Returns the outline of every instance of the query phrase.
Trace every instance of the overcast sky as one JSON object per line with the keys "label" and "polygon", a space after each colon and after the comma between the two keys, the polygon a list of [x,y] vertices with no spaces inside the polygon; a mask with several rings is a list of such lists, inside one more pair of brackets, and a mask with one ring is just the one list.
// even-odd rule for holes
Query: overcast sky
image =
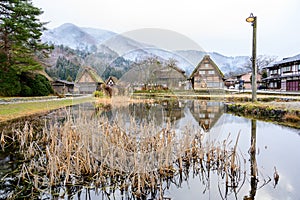
{"label": "overcast sky", "polygon": [[252,13],[257,17],[257,54],[275,55],[280,58],[284,57],[293,56],[300,53],[300,0],[294,0],[204,0],[116,0],[33,0],[33,4],[37,7],[41,8],[45,12],[41,17],[41,21],[49,21],[48,28],[54,28],[68,22],[81,27],[88,27],[99,28],[112,31],[117,33],[121,33],[137,29],[152,28],[166,29],[177,32],[186,36],[194,41],[206,51],[210,52],[214,51],[227,56],[251,55],[252,41],[252,26],[244,20]]}

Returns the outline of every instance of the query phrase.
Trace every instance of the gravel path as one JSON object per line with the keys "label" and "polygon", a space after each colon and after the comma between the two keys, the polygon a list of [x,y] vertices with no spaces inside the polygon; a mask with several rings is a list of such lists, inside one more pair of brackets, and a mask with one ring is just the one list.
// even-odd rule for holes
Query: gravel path
{"label": "gravel path", "polygon": [[77,96],[68,97],[62,98],[58,98],[57,96],[41,97],[25,97],[7,98],[0,98],[0,105],[3,104],[13,104],[20,103],[35,102],[39,102],[54,101],[58,101],[68,99],[72,99],[76,98],[77,99],[84,98],[90,95],[79,95]]}

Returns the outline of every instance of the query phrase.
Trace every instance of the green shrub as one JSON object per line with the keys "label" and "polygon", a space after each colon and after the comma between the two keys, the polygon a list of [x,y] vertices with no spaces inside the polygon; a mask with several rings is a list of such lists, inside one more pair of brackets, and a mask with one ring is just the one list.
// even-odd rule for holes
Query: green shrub
{"label": "green shrub", "polygon": [[94,97],[103,97],[104,95],[102,91],[96,91],[93,93]]}
{"label": "green shrub", "polygon": [[22,88],[20,94],[22,96],[29,97],[27,96],[32,96],[32,90],[29,86],[25,85],[21,85],[23,86],[20,88]]}
{"label": "green shrub", "polygon": [[23,96],[46,96],[50,94],[53,94],[53,90],[50,83],[46,77],[40,74],[23,73],[22,75],[21,73],[22,91],[19,93]]}
{"label": "green shrub", "polygon": [[34,76],[34,78],[29,84],[32,90],[32,95],[35,96],[46,96],[54,92],[53,91],[53,90],[50,83],[45,76],[38,74]]}
{"label": "green shrub", "polygon": [[20,94],[21,88],[20,79],[15,70],[8,68],[10,69],[1,69],[0,67],[0,96],[16,96]]}

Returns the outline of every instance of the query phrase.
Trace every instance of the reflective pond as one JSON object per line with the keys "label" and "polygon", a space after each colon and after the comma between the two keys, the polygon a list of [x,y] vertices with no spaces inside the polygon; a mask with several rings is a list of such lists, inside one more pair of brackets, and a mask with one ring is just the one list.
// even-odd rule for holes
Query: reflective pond
{"label": "reflective pond", "polygon": [[[46,199],[202,199],[297,199],[300,195],[299,187],[300,167],[300,153],[297,149],[300,145],[300,130],[289,128],[271,123],[235,116],[224,112],[224,104],[220,102],[195,100],[149,100],[144,102],[139,101],[120,104],[113,102],[108,105],[103,103],[79,105],[71,109],[61,110],[44,117],[50,122],[43,122],[44,130],[38,129],[40,136],[33,136],[36,140],[31,139],[24,128],[17,138],[21,140],[18,144],[19,148],[11,152],[8,145],[9,135],[4,136],[8,142],[2,145],[3,149],[0,163],[1,173],[1,198],[22,196]],[[9,131],[7,126],[1,133]],[[19,158],[27,162],[18,163]],[[25,187],[21,184],[28,184],[32,187]],[[27,130],[31,128],[28,124]],[[17,185],[20,190],[15,189]],[[63,136],[68,133],[68,137]]]}

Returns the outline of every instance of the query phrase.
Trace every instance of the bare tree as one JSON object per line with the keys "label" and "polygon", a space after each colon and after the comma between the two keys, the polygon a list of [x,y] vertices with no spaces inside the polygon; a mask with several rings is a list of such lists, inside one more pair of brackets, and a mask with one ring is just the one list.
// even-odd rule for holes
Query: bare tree
{"label": "bare tree", "polygon": [[[275,61],[277,58],[277,56],[260,55],[258,57],[257,55],[256,64],[259,72],[260,71],[261,71],[263,67],[267,66],[271,63]],[[247,63],[243,66],[247,69],[252,70],[252,63],[250,59],[249,59]]]}

